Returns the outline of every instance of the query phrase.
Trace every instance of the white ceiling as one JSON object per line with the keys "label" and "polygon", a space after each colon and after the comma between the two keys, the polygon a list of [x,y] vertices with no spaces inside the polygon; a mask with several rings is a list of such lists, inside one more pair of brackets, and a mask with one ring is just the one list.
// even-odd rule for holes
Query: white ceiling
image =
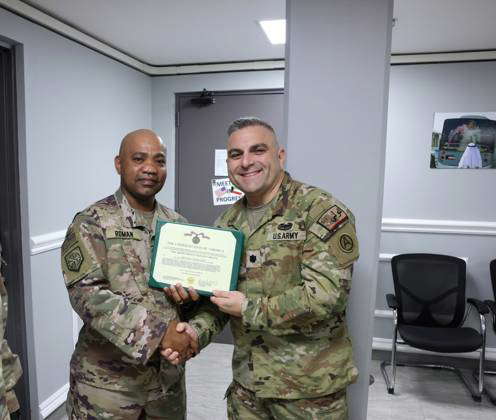
{"label": "white ceiling", "polygon": [[[284,58],[284,46],[274,46],[270,44],[257,24],[257,20],[285,18],[285,0],[147,0],[33,0],[25,2],[146,63],[161,65],[277,59]],[[392,53],[403,54],[419,52],[435,52],[496,49],[496,0],[394,0],[394,15],[397,20],[393,30]]]}

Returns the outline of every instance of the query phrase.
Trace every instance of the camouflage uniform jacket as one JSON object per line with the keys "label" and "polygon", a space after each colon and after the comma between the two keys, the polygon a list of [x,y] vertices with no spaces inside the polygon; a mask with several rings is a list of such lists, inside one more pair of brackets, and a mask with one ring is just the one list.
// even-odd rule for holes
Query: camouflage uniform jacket
{"label": "camouflage uniform jacket", "polygon": [[[343,389],[357,378],[357,372],[352,360],[352,349],[345,322],[345,312],[351,284],[352,264],[359,256],[353,214],[340,202],[324,191],[293,180],[286,174],[279,192],[255,229],[251,232],[246,215],[244,200],[240,200],[220,216],[215,225],[242,231],[246,237],[237,288],[248,297],[240,317],[229,317],[235,343],[232,366],[234,380],[255,393],[257,397],[290,399],[309,398],[330,394]],[[200,334],[200,345],[204,347],[226,322],[228,317],[220,312],[211,304],[207,304],[190,322]]]}
{"label": "camouflage uniform jacket", "polygon": [[164,360],[157,351],[168,324],[172,319],[178,319],[177,307],[168,300],[162,290],[151,289],[148,285],[150,258],[155,226],[157,218],[185,222],[184,218],[177,213],[157,203],[151,231],[147,228],[142,216],[134,211],[120,189],[115,194],[96,203],[76,215],[67,232],[62,248],[61,265],[72,306],[84,322],[71,362],[71,380],[110,390],[139,391],[161,388],[158,372],[160,367],[162,381],[168,381],[170,385],[179,379],[183,373],[183,366],[175,367]]}
{"label": "camouflage uniform jacket", "polygon": [[8,312],[8,307],[7,290],[5,284],[5,280],[1,272],[1,269],[4,262],[1,256],[2,249],[0,244],[0,292],[1,314],[2,319],[0,320],[1,336],[0,334],[1,344],[0,388],[0,419],[2,419],[1,413],[5,410],[5,405],[11,413],[19,408],[18,402],[13,389],[22,374],[22,368],[18,356],[12,352],[7,341],[4,336],[6,328]]}

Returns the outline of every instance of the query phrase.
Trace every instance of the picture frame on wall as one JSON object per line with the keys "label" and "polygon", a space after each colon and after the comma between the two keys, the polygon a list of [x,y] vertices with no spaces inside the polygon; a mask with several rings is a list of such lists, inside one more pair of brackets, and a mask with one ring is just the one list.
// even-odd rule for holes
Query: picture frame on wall
{"label": "picture frame on wall", "polygon": [[435,112],[434,119],[431,145],[430,164],[431,169],[496,169],[496,112],[467,112],[449,113]]}

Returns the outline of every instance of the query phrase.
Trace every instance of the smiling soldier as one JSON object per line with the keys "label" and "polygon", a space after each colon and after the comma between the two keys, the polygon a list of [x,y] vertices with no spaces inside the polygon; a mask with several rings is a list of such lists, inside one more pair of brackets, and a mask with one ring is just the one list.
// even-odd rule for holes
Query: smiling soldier
{"label": "smiling soldier", "polygon": [[[357,372],[352,359],[352,350],[345,320],[345,313],[350,289],[353,263],[359,256],[353,216],[348,208],[327,192],[294,180],[283,169],[286,151],[278,144],[273,128],[267,123],[255,118],[243,118],[233,122],[228,130],[227,158],[229,178],[246,195],[221,215],[215,224],[219,227],[235,229],[244,232],[245,241],[237,292],[215,292],[210,305],[205,305],[189,324],[181,324],[178,329],[199,340],[200,347],[207,345],[229,319],[234,338],[233,381],[226,394],[228,398],[228,414],[230,419],[328,419],[339,420],[347,418],[346,387],[356,380]],[[164,351],[171,361],[183,360],[180,355]]]}
{"label": "smiling soldier", "polygon": [[153,131],[142,129],[130,133],[124,137],[114,163],[121,180],[120,189],[114,194],[92,205],[76,215],[68,230],[62,249],[62,270],[72,306],[84,322],[70,365],[70,387],[67,403],[67,411],[70,419],[185,419],[185,400],[183,367],[172,365],[159,354],[169,322],[179,319],[178,307],[166,297],[163,291],[149,288],[148,283],[151,246],[157,219],[172,221],[186,221],[183,217],[157,202],[154,197],[163,187],[166,177],[166,150],[161,140]]}

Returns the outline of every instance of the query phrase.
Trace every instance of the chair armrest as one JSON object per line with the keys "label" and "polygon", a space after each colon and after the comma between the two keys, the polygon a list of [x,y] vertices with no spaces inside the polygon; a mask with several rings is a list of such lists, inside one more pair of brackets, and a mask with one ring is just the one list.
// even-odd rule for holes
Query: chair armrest
{"label": "chair armrest", "polygon": [[396,298],[394,294],[386,294],[386,298],[388,307],[392,309],[398,309],[398,305],[399,306]]}
{"label": "chair armrest", "polygon": [[494,301],[489,300],[485,300],[484,302],[487,306],[493,313],[496,317],[496,302]]}
{"label": "chair armrest", "polygon": [[480,314],[484,315],[488,313],[489,311],[489,309],[487,305],[483,302],[477,299],[473,298],[468,298],[467,301],[470,305],[471,304],[476,308],[479,313]]}

